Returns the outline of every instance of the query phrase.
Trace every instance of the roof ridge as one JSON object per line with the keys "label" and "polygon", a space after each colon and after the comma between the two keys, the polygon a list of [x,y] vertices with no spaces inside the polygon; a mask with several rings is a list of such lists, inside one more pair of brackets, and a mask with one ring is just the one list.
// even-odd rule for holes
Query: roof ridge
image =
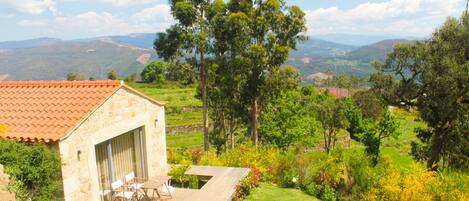
{"label": "roof ridge", "polygon": [[25,87],[29,86],[42,87],[47,87],[68,86],[119,86],[123,84],[121,80],[99,80],[91,81],[85,80],[87,81],[12,81],[0,82],[0,87]]}

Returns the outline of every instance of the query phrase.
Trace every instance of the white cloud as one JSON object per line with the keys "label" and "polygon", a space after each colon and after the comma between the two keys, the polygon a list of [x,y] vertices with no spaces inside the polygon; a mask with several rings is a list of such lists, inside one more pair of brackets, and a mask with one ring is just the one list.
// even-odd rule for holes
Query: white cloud
{"label": "white cloud", "polygon": [[105,35],[124,34],[146,32],[156,32],[163,31],[170,26],[173,22],[170,12],[170,9],[168,5],[158,5],[144,9],[127,17],[119,16],[114,15],[108,12],[87,12],[72,16],[64,16],[56,17],[53,26],[53,30],[58,33],[72,33],[78,30],[85,35]]}
{"label": "white cloud", "polygon": [[389,1],[378,3],[373,3],[367,2],[347,10],[343,10],[336,7],[323,8],[306,11],[309,31],[310,34],[346,33],[361,34],[384,34],[401,35],[424,36],[428,35],[445,20],[447,16],[460,16],[463,6],[462,1],[458,0],[389,0]]}
{"label": "white cloud", "polygon": [[116,6],[125,6],[130,5],[143,4],[155,2],[158,0],[97,0],[105,3],[109,3]]}
{"label": "white cloud", "polygon": [[45,25],[45,21],[43,20],[22,20],[17,24],[24,27],[26,27],[41,26]]}
{"label": "white cloud", "polygon": [[66,16],[56,17],[54,29],[58,32],[71,32],[78,31],[87,34],[113,34],[118,33],[122,31],[130,30],[131,26],[121,19],[117,18],[110,13],[106,12],[98,13],[90,11],[73,16]]}
{"label": "white cloud", "polygon": [[20,12],[29,14],[34,15],[42,14],[43,12],[48,11],[52,12],[55,15],[57,11],[55,5],[55,1],[51,0],[0,0],[0,2],[2,2],[9,6],[13,7],[16,10]]}
{"label": "white cloud", "polygon": [[170,5],[160,4],[162,5],[157,5],[153,7],[143,9],[143,10],[131,16],[130,19],[131,23],[137,26],[143,30],[163,31],[174,23],[174,21],[170,11]]}

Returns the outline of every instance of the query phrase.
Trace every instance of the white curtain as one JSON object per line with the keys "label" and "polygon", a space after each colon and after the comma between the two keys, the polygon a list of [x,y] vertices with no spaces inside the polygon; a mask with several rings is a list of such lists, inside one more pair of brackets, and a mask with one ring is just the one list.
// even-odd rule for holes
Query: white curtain
{"label": "white curtain", "polygon": [[143,140],[143,133],[141,136],[142,128],[139,128],[99,144],[95,145],[99,179],[103,200],[110,200],[111,183],[118,180],[124,181],[125,176],[133,171],[137,177],[145,177],[144,168],[145,163],[143,150],[144,153]]}

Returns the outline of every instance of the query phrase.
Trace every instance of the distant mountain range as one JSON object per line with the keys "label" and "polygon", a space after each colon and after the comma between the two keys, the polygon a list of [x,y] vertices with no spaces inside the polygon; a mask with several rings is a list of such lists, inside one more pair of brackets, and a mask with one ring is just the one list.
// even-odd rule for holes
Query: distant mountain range
{"label": "distant mountain range", "polygon": [[71,72],[77,72],[87,77],[94,77],[99,79],[103,79],[111,69],[115,69],[122,76],[140,72],[147,63],[156,58],[154,51],[122,43],[117,43],[111,40],[100,40],[80,42],[74,41],[60,41],[44,45],[40,45],[24,48],[0,49],[0,74],[0,78],[11,80],[58,80],[65,79],[66,75]]}
{"label": "distant mountain range", "polygon": [[[158,59],[152,47],[156,34],[142,33],[118,36],[109,36],[72,40],[64,40],[53,38],[41,38],[19,41],[0,42],[0,80],[56,80],[65,79],[66,74],[72,72],[78,72],[88,77],[92,76],[102,80],[111,69],[115,69],[123,77],[133,73],[139,73],[148,62]],[[366,76],[374,70],[369,63],[374,60],[384,60],[387,54],[391,52],[394,45],[400,43],[407,43],[412,41],[405,39],[389,39],[366,45],[352,45],[361,44],[376,40],[378,38],[361,39],[357,36],[350,35],[348,40],[346,35],[326,36],[311,37],[308,41],[299,44],[296,50],[292,52],[287,64],[295,67],[306,77],[313,73],[329,71],[338,74],[350,74],[358,76]]]}
{"label": "distant mountain range", "polygon": [[36,39],[24,40],[18,41],[14,41],[0,42],[0,49],[11,49],[30,48],[39,46],[43,46],[50,45],[56,43],[63,41],[62,40],[54,38],[38,38]]}
{"label": "distant mountain range", "polygon": [[363,77],[367,76],[375,70],[370,64],[375,60],[383,62],[388,54],[392,52],[393,48],[396,44],[407,43],[413,42],[411,40],[403,39],[390,39],[377,42],[369,45],[361,46],[352,46],[315,39],[311,39],[311,40],[299,46],[298,50],[294,51],[290,56],[287,63],[298,69],[304,77],[309,77],[309,75],[320,72],[330,72],[336,74],[341,74],[354,75],[359,77]]}
{"label": "distant mountain range", "polygon": [[421,40],[425,38],[419,37],[406,36],[386,35],[367,35],[345,34],[328,34],[326,35],[321,35],[313,36],[313,38],[320,39],[328,41],[334,41],[332,42],[343,44],[355,46],[365,46],[380,42],[380,41],[396,39],[415,40]]}

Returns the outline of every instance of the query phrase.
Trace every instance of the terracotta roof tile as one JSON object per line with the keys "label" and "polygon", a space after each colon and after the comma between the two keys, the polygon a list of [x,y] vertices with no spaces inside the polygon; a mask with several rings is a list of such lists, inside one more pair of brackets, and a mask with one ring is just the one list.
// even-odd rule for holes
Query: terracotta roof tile
{"label": "terracotta roof tile", "polygon": [[332,87],[334,88],[317,88],[318,92],[321,93],[326,93],[326,92],[332,95],[337,97],[338,98],[347,97],[351,96],[351,94],[349,90],[345,88],[338,88]]}
{"label": "terracotta roof tile", "polygon": [[23,81],[19,82],[0,82],[0,124],[7,125],[8,131],[1,136],[8,139],[14,139],[20,141],[46,141],[44,142],[56,141],[63,137],[85,118],[106,99],[116,91],[122,85],[121,81]]}

